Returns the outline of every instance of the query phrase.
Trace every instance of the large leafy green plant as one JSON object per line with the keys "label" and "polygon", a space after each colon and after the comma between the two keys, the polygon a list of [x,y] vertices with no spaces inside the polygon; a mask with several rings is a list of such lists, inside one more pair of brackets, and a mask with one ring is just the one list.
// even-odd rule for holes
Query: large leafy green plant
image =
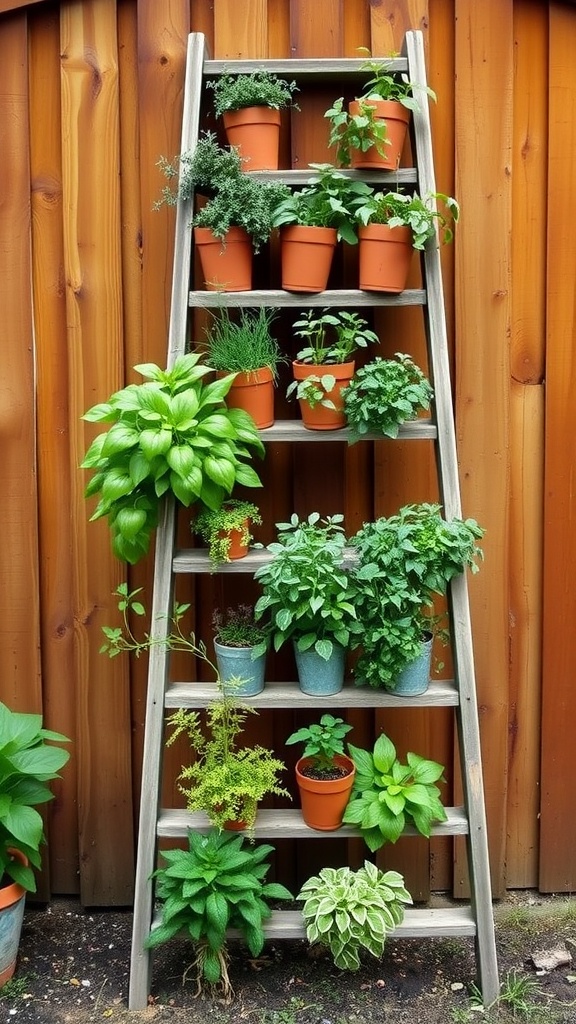
{"label": "large leafy green plant", "polygon": [[354,872],[348,867],[322,869],[318,875],[311,878],[303,885],[296,899],[305,901],[302,910],[309,943],[328,946],[336,966],[344,970],[357,970],[360,966],[360,954],[363,948],[377,958],[382,956],[387,936],[403,921],[405,905],[413,902],[401,875],[394,871],[383,872],[366,860],[363,867]]}
{"label": "large leafy green plant", "polygon": [[[452,224],[459,219],[459,205],[455,199],[442,193],[436,193],[423,197],[415,194],[372,192],[363,204],[355,208],[360,225],[375,224],[387,225],[391,228],[408,227],[412,233],[412,244],[415,249],[423,250],[428,240],[434,238],[438,228],[441,239],[445,244],[453,240]],[[437,207],[437,200],[445,206],[446,213]]]}
{"label": "large leafy green plant", "polygon": [[111,530],[113,551],[120,558],[133,564],[147,553],[152,531],[157,524],[160,499],[170,492],[186,507],[198,500],[209,508],[218,509],[237,484],[252,487],[260,486],[260,479],[249,464],[251,449],[263,456],[264,448],[252,418],[242,410],[227,408],[224,400],[234,379],[231,375],[207,384],[203,379],[212,369],[199,363],[200,355],[190,353],[177,358],[171,369],[165,370],[152,363],[134,367],[146,380],[141,384],[132,384],[112,395],[107,402],[94,406],[83,416],[87,421],[112,425],[93,440],[81,465],[94,472],[85,492],[87,497],[97,494],[101,497],[90,520],[107,516]]}
{"label": "large leafy green plant", "polygon": [[291,105],[293,93],[298,91],[295,81],[289,82],[265,70],[260,70],[247,74],[233,75],[226,73],[206,82],[206,87],[214,91],[214,111],[217,117],[228,111],[232,111],[253,106],[266,106],[276,109],[281,109]]}
{"label": "large leafy green plant", "polygon": [[53,797],[47,782],[60,778],[59,772],[69,759],[69,751],[52,745],[70,742],[64,735],[43,728],[41,715],[14,712],[0,702],[0,879],[6,875],[29,891],[36,892],[36,882],[32,869],[11,856],[10,849],[20,850],[35,868],[41,867],[40,847],[45,838],[42,818],[35,806],[51,801]]}
{"label": "large leafy green plant", "polygon": [[407,823],[412,823],[423,836],[430,837],[433,822],[446,820],[446,813],[440,799],[440,789],[436,784],[443,776],[444,766],[413,753],[407,753],[407,765],[402,764],[397,757],[395,747],[389,738],[382,734],[375,743],[372,753],[349,744],[349,752],[356,766],[356,773],[351,797],[344,813],[343,821],[357,826],[370,850],[374,852],[387,842],[395,843],[401,835]]}
{"label": "large leafy green plant", "polygon": [[344,408],[350,432],[350,441],[354,442],[368,433],[393,438],[397,438],[400,425],[409,420],[414,419],[418,412],[429,409],[433,394],[432,387],[420,368],[416,366],[409,355],[398,353],[393,361],[379,357],[357,370],[353,379],[344,391]]}
{"label": "large leafy green plant", "polygon": [[273,851],[273,846],[248,844],[241,836],[212,832],[205,836],[189,830],[187,850],[169,850],[162,853],[164,864],[154,872],[157,896],[162,902],[162,921],[152,932],[146,942],[147,948],[155,948],[180,933],[186,934],[194,943],[195,957],[193,964],[199,993],[204,986],[218,986],[226,1000],[233,994],[228,971],[226,929],[239,929],[253,957],[259,956],[265,940],[263,924],[272,915],[268,901],[291,899],[291,893],[282,885],[265,881],[270,866],[265,860]]}
{"label": "large leafy green plant", "polygon": [[298,225],[310,227],[330,227],[336,229],[338,238],[350,244],[357,244],[357,209],[364,205],[373,191],[364,181],[349,178],[337,171],[330,164],[311,164],[316,173],[302,190],[290,192],[279,202],[273,213],[273,226]]}
{"label": "large leafy green plant", "polygon": [[335,643],[348,647],[351,623],[356,619],[355,609],[349,598],[349,576],[342,566],[345,538],[342,526],[343,516],[337,515],[323,519],[316,511],[302,521],[293,513],[290,522],[276,524],[279,533],[277,542],[268,545],[267,549],[273,556],[272,560],[257,570],[254,576],[262,586],[262,594],[254,607],[257,620],[265,615],[270,618],[270,631],[276,651],[289,639],[293,639],[300,651],[314,649],[321,658],[329,661]]}

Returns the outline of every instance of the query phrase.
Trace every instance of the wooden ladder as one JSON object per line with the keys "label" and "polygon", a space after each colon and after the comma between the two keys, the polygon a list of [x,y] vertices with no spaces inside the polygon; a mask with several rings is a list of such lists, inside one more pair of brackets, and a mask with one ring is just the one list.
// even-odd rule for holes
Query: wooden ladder
{"label": "wooden ladder", "polygon": [[[454,681],[434,682],[423,696],[403,699],[379,691],[348,688],[330,699],[331,708],[411,706],[454,706],[459,740],[464,807],[447,808],[447,820],[433,828],[433,835],[466,836],[471,894],[470,903],[451,909],[408,909],[394,937],[467,936],[475,939],[478,979],[485,1005],[491,1004],[500,993],[494,931],[469,602],[466,577],[464,573],[451,581],[449,595]],[[423,255],[424,288],[391,295],[340,289],[304,297],[279,290],[224,293],[189,291],[192,249],[191,224],[193,199],[178,202],[167,367],[185,350],[190,307],[243,306],[305,306],[372,307],[386,305],[421,305],[424,312],[430,371],[435,397],[433,419],[407,423],[399,430],[401,439],[434,439],[440,492],[447,519],[462,516],[439,247],[431,244]],[[145,1008],[150,990],[151,953],[143,947],[153,925],[153,880],[158,838],[185,837],[190,827],[207,831],[207,816],[160,807],[165,710],[178,707],[203,708],[217,695],[213,684],[169,682],[169,653],[161,642],[150,648],[130,979],[129,1008],[135,1010]],[[234,61],[207,60],[203,35],[196,33],[189,36],[186,74],[181,152],[193,152],[198,136],[203,77],[263,69],[297,78],[359,76],[364,61],[345,59]],[[436,192],[422,33],[407,32],[403,56],[390,62],[393,70],[406,72],[417,86],[420,108],[413,115],[416,169],[403,168],[388,175],[391,186],[413,184],[422,195]],[[200,550],[175,551],[175,503],[170,499],[165,502],[157,534],[151,624],[151,636],[160,640],[167,635],[176,573],[209,572],[210,566],[206,553]],[[306,827],[298,810],[260,810],[255,825],[255,837],[324,838]],[[322,699],[303,695],[293,683],[267,683],[263,693],[249,700],[258,708],[322,708]],[[347,439],[347,431],[309,432],[298,421],[283,421],[265,430],[265,442]],[[265,928],[270,938],[305,938],[305,931],[299,911],[276,911]],[[225,566],[225,571],[253,572],[268,554],[260,550]],[[286,171],[263,174],[297,185],[308,179],[310,171]],[[358,832],[345,825],[337,836],[352,839]],[[387,180],[382,171],[376,180]]]}

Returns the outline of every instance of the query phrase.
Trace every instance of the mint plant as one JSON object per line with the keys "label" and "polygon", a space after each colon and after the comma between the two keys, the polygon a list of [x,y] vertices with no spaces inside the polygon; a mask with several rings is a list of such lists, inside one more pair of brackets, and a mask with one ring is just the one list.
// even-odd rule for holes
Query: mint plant
{"label": "mint plant", "polygon": [[336,757],[344,754],[344,738],[352,727],[344,722],[342,718],[336,718],[330,714],[324,714],[321,718],[319,723],[304,727],[291,734],[286,741],[287,745],[298,743],[304,743],[302,757],[311,758],[313,766],[319,776],[329,774],[333,771]]}
{"label": "mint plant", "polygon": [[306,880],[296,899],[304,901],[302,912],[306,926],[307,937],[311,944],[321,944],[329,948],[336,966],[343,970],[359,970],[361,950],[366,950],[378,959],[382,956],[387,936],[403,921],[404,906],[413,902],[405,887],[403,877],[395,871],[382,872],[371,862],[365,861],[364,866],[353,872],[349,867],[321,869],[319,875]]}
{"label": "mint plant", "polygon": [[294,334],[305,342],[304,346],[297,354],[298,361],[314,365],[341,364],[349,361],[356,350],[379,342],[378,335],[368,327],[368,323],[355,312],[343,311],[330,312],[327,308],[319,314],[311,309],[294,322]]}
{"label": "mint plant", "polygon": [[183,932],[194,944],[195,956],[190,968],[195,972],[198,995],[205,987],[216,986],[224,999],[229,1000],[233,992],[228,972],[227,929],[239,929],[253,957],[260,955],[265,939],[263,924],[271,915],[269,901],[292,899],[291,893],[282,885],[264,881],[271,865],[265,860],[274,851],[270,845],[255,846],[232,834],[211,832],[206,836],[190,830],[188,834],[188,850],[177,849],[162,851],[163,865],[154,872],[157,897],[162,901],[162,919],[160,925],[152,931],[146,942],[147,948],[155,948]]}
{"label": "mint plant", "polygon": [[373,191],[365,182],[348,178],[334,169],[330,164],[310,164],[317,173],[302,190],[290,192],[282,199],[274,210],[273,219],[274,226],[297,225],[335,228],[339,239],[351,244],[357,244],[357,208],[363,206]]}
{"label": "mint plant", "polygon": [[107,516],[112,534],[112,548],[117,557],[133,564],[147,553],[152,532],[157,525],[160,500],[170,492],[185,507],[198,500],[211,509],[217,510],[238,483],[250,487],[261,486],[259,477],[249,464],[252,449],[263,457],[264,448],[252,418],[242,410],[227,408],[224,401],[233,381],[231,375],[207,384],[202,380],[212,369],[199,363],[200,357],[196,352],[176,358],[171,369],[165,370],[154,364],[142,364],[134,368],[145,378],[145,383],[129,385],[86,413],[84,419],[91,422],[112,424],[107,431],[98,435],[89,447],[81,466],[94,472],[84,496],[100,495],[100,499],[90,520]]}
{"label": "mint plant", "polygon": [[[357,219],[361,225],[374,224],[383,224],[391,227],[408,227],[412,233],[412,246],[418,250],[424,250],[427,241],[436,237],[437,228],[440,232],[441,241],[445,243],[451,242],[453,238],[452,224],[459,220],[459,205],[455,199],[439,192],[424,197],[392,192],[386,193],[380,192],[369,195],[364,203],[356,208]],[[439,209],[436,204],[437,199],[445,206],[446,214]]]}
{"label": "mint plant", "polygon": [[344,408],[350,430],[351,444],[368,433],[396,439],[401,424],[416,417],[418,412],[429,409],[433,394],[432,387],[420,368],[416,366],[409,355],[397,353],[394,360],[387,360],[379,357],[357,370],[353,379],[344,390]]}
{"label": "mint plant", "polygon": [[319,404],[326,408],[336,410],[336,405],[329,396],[336,386],[336,377],[332,374],[313,374],[302,380],[295,380],[290,383],[286,391],[287,399],[294,397],[300,401],[306,401],[312,410]]}
{"label": "mint plant", "polygon": [[351,797],[344,813],[343,821],[357,826],[370,850],[375,853],[385,842],[395,843],[401,835],[407,823],[411,822],[423,836],[430,837],[433,822],[446,820],[446,813],[440,799],[440,789],[435,783],[443,778],[444,766],[413,753],[408,753],[406,766],[397,759],[395,747],[389,738],[383,734],[377,739],[372,753],[349,744],[349,752],[356,766],[356,773]]}

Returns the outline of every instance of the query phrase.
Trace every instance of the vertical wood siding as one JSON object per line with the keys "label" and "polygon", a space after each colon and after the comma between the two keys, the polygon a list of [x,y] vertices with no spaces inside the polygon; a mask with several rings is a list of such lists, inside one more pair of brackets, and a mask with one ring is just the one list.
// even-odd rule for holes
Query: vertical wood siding
{"label": "vertical wood siding", "polygon": [[[84,410],[130,379],[138,361],[164,361],[172,271],[174,211],[151,209],[163,183],[156,161],[179,152],[186,38],[189,30],[205,32],[209,53],[218,58],[356,55],[360,46],[379,56],[400,50],[405,30],[418,27],[425,35],[430,83],[439,95],[432,112],[437,187],[463,204],[456,244],[442,251],[465,512],[486,526],[485,565],[470,585],[494,888],[539,886],[544,890],[575,889],[573,800],[565,781],[572,765],[574,546],[570,417],[573,377],[575,248],[565,199],[576,187],[576,84],[573,77],[576,10],[565,3],[512,0],[212,0],[68,0],[0,14],[0,148],[4,173],[0,210],[0,260],[4,331],[0,416],[4,477],[0,506],[4,542],[0,549],[0,698],[20,709],[43,710],[47,724],[73,738],[73,756],[47,815],[50,840],[40,894],[78,892],[86,905],[127,904],[132,896],[134,836],[140,788],[145,662],[100,657],[100,626],[115,619],[114,589],[124,578],[150,595],[151,561],[129,571],[111,557],[107,525],[90,523],[78,463],[95,430],[80,419]],[[382,444],[273,446],[261,470],[265,488],[256,496],[265,520],[258,539],[271,541],[275,523],[293,511],[344,512],[349,531],[409,500],[433,500],[437,494],[433,461],[427,446]],[[399,747],[429,754],[447,765],[449,799],[458,794],[452,715],[442,710],[350,714],[357,742],[369,743],[376,730],[386,728]],[[466,890],[462,848],[445,840],[402,842],[381,854],[381,863],[399,866],[419,899],[436,889]],[[327,125],[322,115],[339,88],[319,86],[298,112],[283,114],[282,150],[286,164],[298,167],[326,158]],[[286,840],[277,853],[277,869],[289,885],[319,864],[320,844],[334,861],[362,861],[364,848],[337,839],[301,848]],[[385,356],[404,350],[426,363],[420,311],[381,310],[374,318]],[[199,635],[209,638],[212,607],[238,598],[240,580],[182,581]],[[259,716],[252,733],[278,749],[300,715]],[[182,751],[171,749],[164,780],[165,797],[173,801]],[[289,355],[295,354],[289,313],[278,322]],[[270,663],[279,678],[294,670],[284,651]],[[351,279],[356,254],[347,252],[334,273]],[[196,317],[193,341],[200,342],[206,318]],[[263,274],[278,273],[275,248]],[[188,517],[182,517],[182,539],[188,542]],[[287,402],[283,415],[298,415]]]}

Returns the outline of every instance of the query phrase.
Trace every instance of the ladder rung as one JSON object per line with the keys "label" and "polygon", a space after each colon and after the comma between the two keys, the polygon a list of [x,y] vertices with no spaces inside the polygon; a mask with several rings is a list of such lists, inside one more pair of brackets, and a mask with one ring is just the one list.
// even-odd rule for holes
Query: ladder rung
{"label": "ladder rung", "polygon": [[[278,420],[270,427],[261,430],[260,435],[263,442],[307,442],[311,443],[337,441],[348,441],[351,435],[350,429],[346,428],[334,430],[312,430],[305,428],[301,420]],[[437,427],[428,417],[403,423],[399,429],[398,440],[433,440],[437,438]],[[367,434],[362,437],[362,441],[389,441],[393,439],[384,438],[380,435]]]}
{"label": "ladder rung", "polygon": [[[363,171],[338,168],[338,173],[348,178],[382,186],[391,186],[396,190],[397,185],[416,184],[418,180],[418,174],[415,167],[403,167],[396,170],[386,171],[371,170]],[[300,186],[308,183],[315,172],[313,166],[306,169],[285,169],[274,171],[246,171],[250,176],[262,181],[279,181],[291,186]]]}
{"label": "ladder rung", "polygon": [[[270,73],[300,78],[311,78],[319,76],[340,76],[344,75],[366,79],[372,74],[366,68],[366,58],[320,58],[308,59],[297,59],[227,60],[205,60],[203,71],[205,77],[215,77],[224,73],[237,74],[263,70]],[[408,60],[404,57],[396,57],[382,60],[390,72],[406,72],[408,68]]]}
{"label": "ladder rung", "polygon": [[[178,573],[207,573],[214,572],[214,567],[209,558],[207,548],[199,548],[197,549],[182,549],[176,552],[173,562],[173,572]],[[250,549],[247,555],[242,558],[218,565],[218,573],[245,573],[252,574],[260,567],[271,561],[273,556],[265,549]],[[345,552],[343,567],[348,567],[354,562],[354,553],[350,547]]]}
{"label": "ladder rung", "polygon": [[[257,815],[253,833],[256,839],[273,838],[277,840],[282,838],[319,839],[342,838],[348,839],[358,837],[360,832],[354,826],[344,825],[335,832],[323,832],[309,828],[305,823],[299,809],[260,809]],[[202,833],[208,832],[212,826],[206,814],[202,812],[189,812],[183,809],[161,809],[158,820],[157,831],[158,838],[181,838],[186,836],[190,828]],[[468,831],[468,823],[464,808],[460,807],[445,807],[448,820],[434,825],[431,832],[435,836],[466,835]],[[419,835],[414,826],[407,826],[403,834],[407,836]]]}
{"label": "ladder rung", "polygon": [[[431,681],[427,691],[420,695],[405,697],[367,687],[357,687],[352,683],[345,684],[344,689],[328,698],[332,708],[372,708],[431,707],[458,706],[460,697],[453,680]],[[291,683],[267,681],[264,690],[259,694],[247,698],[250,705],[259,708],[326,708],[327,697],[322,695],[314,696],[303,693],[296,682]],[[219,691],[215,683],[195,682],[172,682],[167,689],[165,699],[165,708],[203,708],[218,697]]]}
{"label": "ladder rung", "polygon": [[334,305],[340,308],[354,307],[397,306],[421,306],[426,304],[426,292],[422,289],[409,289],[397,294],[378,292],[369,292],[356,289],[337,289],[316,293],[293,293],[280,289],[230,292],[199,290],[191,291],[189,295],[189,306],[194,307],[211,308],[232,307],[294,307],[298,308]]}

